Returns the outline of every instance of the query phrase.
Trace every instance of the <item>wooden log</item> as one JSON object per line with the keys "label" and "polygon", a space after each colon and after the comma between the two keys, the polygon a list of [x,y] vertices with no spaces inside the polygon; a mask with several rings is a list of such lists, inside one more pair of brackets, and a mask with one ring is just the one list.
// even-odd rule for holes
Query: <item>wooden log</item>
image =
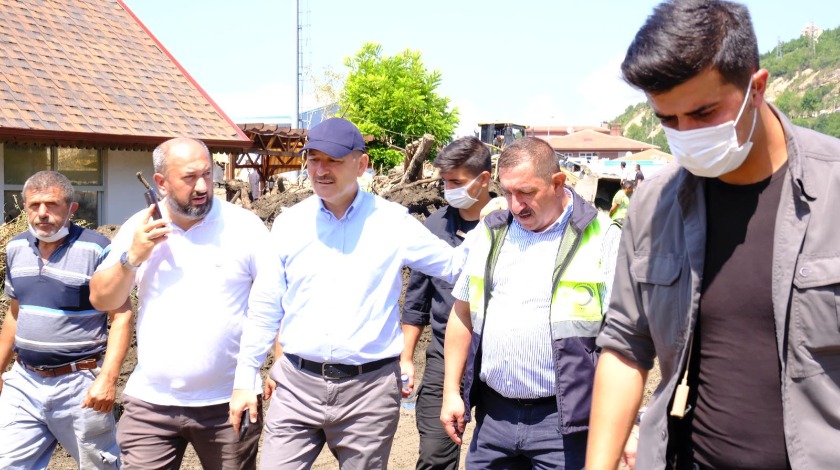
{"label": "wooden log", "polygon": [[434,143],[434,136],[430,134],[425,134],[421,139],[412,143],[412,147],[416,143],[415,150],[401,181],[402,185],[416,181],[422,177],[423,164]]}

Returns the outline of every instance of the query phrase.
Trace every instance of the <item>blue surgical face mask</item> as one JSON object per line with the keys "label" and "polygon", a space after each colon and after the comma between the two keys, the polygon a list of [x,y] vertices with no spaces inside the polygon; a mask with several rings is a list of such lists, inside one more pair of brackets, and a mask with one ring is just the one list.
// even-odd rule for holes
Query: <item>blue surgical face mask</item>
{"label": "blue surgical face mask", "polygon": [[461,187],[452,189],[444,189],[444,198],[450,206],[460,209],[468,209],[479,200],[469,195],[468,188],[482,175],[478,174],[473,180]]}

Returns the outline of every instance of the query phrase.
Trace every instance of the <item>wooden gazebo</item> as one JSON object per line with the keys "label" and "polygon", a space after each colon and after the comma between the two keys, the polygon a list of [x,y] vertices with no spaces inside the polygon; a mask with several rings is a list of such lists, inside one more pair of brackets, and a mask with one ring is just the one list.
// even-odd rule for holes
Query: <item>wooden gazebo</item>
{"label": "wooden gazebo", "polygon": [[300,170],[304,162],[300,152],[305,142],[306,129],[294,129],[290,127],[273,124],[253,123],[247,123],[237,125],[252,142],[252,146],[238,154],[230,154],[225,177],[229,180],[233,178],[237,169],[242,168],[253,168],[257,170],[262,181],[267,181],[270,176],[289,171]]}

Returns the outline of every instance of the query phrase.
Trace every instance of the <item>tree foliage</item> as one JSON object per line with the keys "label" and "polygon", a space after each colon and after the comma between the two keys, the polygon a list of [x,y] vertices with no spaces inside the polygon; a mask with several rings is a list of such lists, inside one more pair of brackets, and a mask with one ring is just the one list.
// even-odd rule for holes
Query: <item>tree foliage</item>
{"label": "tree foliage", "polygon": [[451,140],[458,118],[457,108],[449,109],[449,98],[438,95],[436,91],[441,82],[441,72],[427,70],[418,51],[407,50],[392,56],[383,55],[381,45],[367,42],[354,56],[345,59],[344,65],[349,69],[339,101],[339,107],[345,118],[355,123],[363,134],[372,135],[375,139],[370,148],[374,166],[388,168],[394,166],[394,153],[383,150],[396,148],[405,149],[406,145],[427,133],[433,135],[439,145]]}
{"label": "tree foliage", "polygon": [[826,30],[816,39],[804,36],[782,43],[772,50],[760,56],[761,66],[767,69],[772,76],[780,76],[791,78],[798,72],[808,69],[815,70],[829,68],[836,68],[840,61],[840,28]]}

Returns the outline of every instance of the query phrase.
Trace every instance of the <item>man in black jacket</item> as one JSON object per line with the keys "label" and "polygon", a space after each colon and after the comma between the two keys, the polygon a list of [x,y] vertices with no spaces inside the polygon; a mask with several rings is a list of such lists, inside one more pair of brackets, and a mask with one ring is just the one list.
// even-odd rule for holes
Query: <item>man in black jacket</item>
{"label": "man in black jacket", "polygon": [[[413,371],[413,356],[416,345],[425,325],[432,324],[432,341],[426,352],[426,366],[421,387],[417,390],[416,421],[420,439],[420,451],[416,469],[458,469],[459,447],[445,433],[440,421],[444,372],[443,350],[445,329],[454,300],[451,294],[452,285],[444,281],[415,271],[411,275],[406,293],[402,316],[402,326],[406,345],[401,358],[403,369],[410,366]],[[444,186],[444,195],[449,205],[431,214],[424,224],[430,231],[453,246],[460,246],[466,234],[477,225],[482,208],[490,201],[491,161],[489,149],[476,137],[465,137],[455,141],[442,150],[433,163],[439,170]],[[410,386],[413,387],[413,374],[411,374]]]}

